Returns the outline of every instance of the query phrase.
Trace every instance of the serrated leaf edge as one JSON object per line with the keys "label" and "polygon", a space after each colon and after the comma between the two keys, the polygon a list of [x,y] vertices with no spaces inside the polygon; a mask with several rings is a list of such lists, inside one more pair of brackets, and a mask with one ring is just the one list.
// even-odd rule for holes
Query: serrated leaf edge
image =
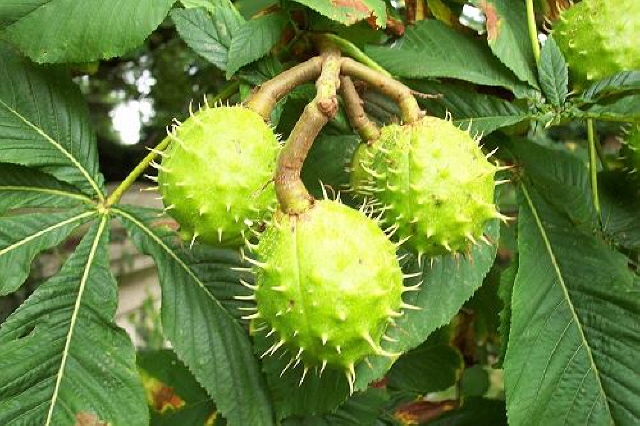
{"label": "serrated leaf edge", "polygon": [[[557,275],[558,281],[561,286],[564,296],[572,315],[573,321],[577,326],[582,343],[586,349],[590,363],[590,371],[592,369],[597,380],[600,392],[599,396],[594,402],[592,409],[596,404],[598,400],[603,399],[610,418],[612,418],[611,411],[602,383],[599,372],[594,360],[591,348],[582,328],[574,306],[571,300],[562,274],[550,241],[533,201],[524,183],[520,187],[533,216],[552,264],[554,271]],[[571,323],[566,326],[568,328]]]}
{"label": "serrated leaf edge", "polygon": [[10,113],[14,115],[42,136],[48,142],[59,151],[77,168],[93,189],[101,202],[104,201],[104,195],[96,181],[92,178],[88,172],[72,154],[59,143],[37,126],[11,107],[1,100],[0,101],[0,105],[7,109]]}
{"label": "serrated leaf edge", "polygon": [[70,346],[83,295],[88,279],[91,268],[102,236],[106,225],[108,221],[108,215],[103,215],[89,253],[84,271],[81,280],[75,304],[72,313],[69,327],[60,365],[57,376],[53,394],[51,398],[51,402],[45,423],[45,426],[50,426],[52,419],[62,380],[66,366],[68,354],[70,350]]}
{"label": "serrated leaf edge", "polygon": [[113,212],[125,218],[134,224],[154,241],[184,269],[190,277],[194,280],[218,306],[226,312],[226,310],[216,298],[212,296],[210,292],[202,281],[193,271],[183,260],[154,233],[143,223],[127,212],[117,208],[112,208]]}
{"label": "serrated leaf edge", "polygon": [[97,213],[92,211],[81,213],[73,217],[41,230],[15,243],[0,250],[0,256],[3,256],[9,252],[41,236],[58,228],[74,222],[88,217]]}

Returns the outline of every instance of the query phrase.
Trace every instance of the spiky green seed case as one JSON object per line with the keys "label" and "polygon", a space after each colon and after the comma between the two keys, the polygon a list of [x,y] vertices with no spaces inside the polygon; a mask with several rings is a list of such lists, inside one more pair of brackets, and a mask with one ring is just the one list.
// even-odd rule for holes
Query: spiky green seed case
{"label": "spiky green seed case", "polygon": [[307,367],[329,365],[346,371],[352,385],[354,365],[368,355],[383,353],[380,342],[391,317],[398,315],[402,304],[403,276],[395,254],[395,247],[372,219],[360,212],[334,201],[319,200],[306,212],[300,215],[287,215],[279,212],[261,237],[256,251],[258,262],[255,295],[259,317],[266,321],[277,334],[279,341],[270,352],[274,353],[281,347],[287,348],[293,358]]}
{"label": "spiky green seed case", "polygon": [[640,0],[583,0],[562,13],[553,28],[553,36],[565,56],[577,87],[582,89],[587,84],[622,71],[640,69]]}
{"label": "spiky green seed case", "polygon": [[458,128],[449,121],[433,117],[426,117],[416,123],[409,125],[389,125],[382,129],[380,139],[371,147],[362,148],[367,154],[359,153],[360,167],[370,174],[368,185],[359,184],[356,191],[374,196],[382,211],[384,221],[388,226],[397,227],[397,235],[400,240],[406,240],[406,246],[418,253],[429,256],[468,250],[471,244],[482,237],[484,226],[488,220],[499,216],[494,203],[494,178],[497,168],[488,161],[475,140],[465,131]]}
{"label": "spiky green seed case", "polygon": [[225,246],[235,246],[243,244],[243,235],[253,223],[263,220],[269,209],[274,209],[276,202],[275,191],[272,183],[279,144],[272,130],[257,113],[240,106],[205,108],[195,113],[168,135],[172,141],[162,160],[158,177],[159,189],[168,212],[178,221],[182,238],[188,241],[196,239],[211,244]]}

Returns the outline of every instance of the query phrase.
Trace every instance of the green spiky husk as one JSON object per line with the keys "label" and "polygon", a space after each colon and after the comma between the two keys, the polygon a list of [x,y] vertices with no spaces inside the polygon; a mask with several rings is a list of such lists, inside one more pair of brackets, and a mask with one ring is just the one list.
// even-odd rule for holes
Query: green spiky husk
{"label": "green spiky husk", "polygon": [[272,223],[261,236],[256,252],[258,261],[263,263],[256,271],[256,299],[259,316],[275,330],[282,344],[293,357],[299,356],[302,363],[308,367],[326,364],[352,372],[355,364],[367,356],[381,351],[380,343],[391,315],[397,315],[402,302],[403,278],[395,253],[395,247],[371,218],[336,201],[318,201],[305,213],[295,216],[278,212]]}
{"label": "green spiky husk", "polygon": [[589,83],[622,71],[640,69],[640,7],[640,0],[583,0],[562,13],[559,19],[554,25],[552,34],[565,56],[576,87],[583,88]]}
{"label": "green spiky husk", "polygon": [[625,141],[621,149],[620,154],[626,170],[635,180],[640,181],[640,126],[634,126],[625,139]]}
{"label": "green spiky husk", "polygon": [[477,143],[468,133],[458,128],[449,121],[433,117],[426,117],[414,124],[401,126],[394,124],[383,127],[379,141],[372,147],[364,148],[368,153],[368,161],[360,160],[370,176],[368,185],[360,185],[359,192],[372,195],[382,209],[384,223],[389,226],[397,226],[397,239],[406,240],[405,246],[418,253],[430,256],[467,250],[474,241],[482,237],[483,229],[487,221],[499,215],[493,203],[496,167],[488,162]]}
{"label": "green spiky husk", "polygon": [[158,178],[159,189],[169,213],[180,225],[180,236],[187,241],[195,239],[212,245],[227,246],[238,246],[244,242],[244,235],[252,224],[263,221],[268,213],[275,208],[277,202],[272,182],[277,157],[280,147],[277,139],[272,130],[257,113],[240,106],[205,108],[195,113],[168,135],[173,140],[163,156]]}

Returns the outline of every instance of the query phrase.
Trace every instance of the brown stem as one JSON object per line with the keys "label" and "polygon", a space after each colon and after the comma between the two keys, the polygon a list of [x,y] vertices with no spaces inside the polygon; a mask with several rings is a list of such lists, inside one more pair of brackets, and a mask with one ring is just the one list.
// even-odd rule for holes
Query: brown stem
{"label": "brown stem", "polygon": [[340,62],[340,52],[333,48],[325,48],[322,55],[323,60],[321,73],[316,83],[317,91],[316,97],[307,105],[293,129],[285,146],[279,156],[278,161],[275,180],[276,194],[282,211],[289,214],[301,214],[313,204],[314,198],[309,194],[300,177],[302,166],[310,148],[322,128],[336,112],[338,105],[336,93],[339,87]]}
{"label": "brown stem", "polygon": [[297,86],[315,79],[319,76],[322,68],[323,58],[319,56],[310,59],[287,70],[270,80],[264,83],[257,92],[253,93],[245,103],[246,107],[258,113],[267,121],[270,119],[270,115],[278,101],[293,90]]}
{"label": "brown stem", "polygon": [[417,5],[416,3],[420,0],[406,0],[405,3],[405,13],[407,24],[414,24],[416,19],[416,11]]}
{"label": "brown stem", "polygon": [[342,58],[342,73],[362,80],[377,90],[392,98],[399,106],[403,120],[407,123],[412,123],[418,121],[423,115],[416,100],[407,86],[392,78],[385,76],[350,58]]}
{"label": "brown stem", "polygon": [[341,94],[344,101],[345,107],[350,124],[358,133],[362,139],[368,143],[372,143],[380,137],[380,132],[376,124],[369,119],[364,110],[363,105],[363,101],[360,97],[350,77],[346,76],[340,76],[340,84]]}

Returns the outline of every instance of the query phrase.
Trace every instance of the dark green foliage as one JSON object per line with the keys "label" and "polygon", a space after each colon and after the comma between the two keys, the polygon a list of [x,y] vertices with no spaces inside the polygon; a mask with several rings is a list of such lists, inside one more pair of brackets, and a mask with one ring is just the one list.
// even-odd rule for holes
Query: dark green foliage
{"label": "dark green foliage", "polygon": [[[637,52],[639,24],[637,1],[583,0],[564,13],[537,53],[529,24],[553,15],[548,1],[533,1],[535,17],[527,15],[527,2],[438,0],[394,2],[379,0],[138,0],[0,1],[0,318],[0,424],[5,425],[286,425],[470,425],[640,424],[640,211],[639,172],[640,72]],[[474,167],[452,148],[455,138],[443,131],[427,145],[440,153],[422,158],[406,146],[394,147],[396,156],[375,156],[376,174],[395,173],[397,158],[417,162],[396,180],[381,180],[383,191],[407,185],[406,212],[426,226],[403,225],[400,235],[385,236],[377,223],[352,209],[372,210],[372,204],[349,190],[352,154],[390,146],[363,147],[345,97],[338,93],[338,111],[320,132],[307,155],[298,152],[304,184],[315,198],[341,198],[347,221],[322,208],[337,201],[319,201],[312,210],[282,220],[287,226],[276,231],[268,222],[275,204],[277,133],[285,142],[317,90],[313,78],[273,94],[274,109],[250,122],[236,114],[199,133],[194,156],[183,158],[179,173],[197,187],[198,207],[217,208],[199,228],[175,214],[184,228],[158,210],[122,204],[121,194],[135,199],[132,183],[152,161],[152,153],[115,192],[104,180],[125,177],[148,151],[141,145],[118,148],[113,120],[116,108],[138,103],[153,109],[143,121],[129,113],[147,147],[163,140],[173,118],[186,121],[190,104],[241,104],[272,79],[311,58],[329,38],[342,53],[369,67],[374,81],[353,76],[367,116],[384,130],[403,128],[409,96],[399,102],[373,90],[397,85],[371,70],[389,74],[410,87],[421,109],[480,140],[473,153],[491,176],[463,181],[471,200],[481,192],[491,210],[470,230],[449,222],[446,242],[422,256],[424,246],[393,246],[406,236],[419,241],[438,218],[434,208],[420,209],[424,194],[445,187],[443,197],[458,194],[461,182],[415,181],[423,173],[466,175]],[[114,261],[120,247],[131,245],[140,252],[133,265],[147,255],[157,268],[161,297],[161,327],[154,330],[170,349],[137,348],[115,319],[119,300]],[[263,128],[271,137],[254,145],[273,154],[239,162],[254,130]],[[218,241],[219,223],[234,223],[233,248],[213,248],[199,240]],[[277,315],[291,303],[321,307],[312,314]],[[327,318],[346,306],[356,320],[344,327]],[[462,219],[472,203],[455,198],[447,212]],[[283,279],[301,284],[278,297],[268,293]],[[378,210],[390,235],[400,213]],[[184,211],[190,192],[168,201]],[[339,356],[332,334],[323,345],[323,329],[343,339]],[[260,175],[259,188],[244,188],[245,178]],[[485,14],[482,22],[467,12],[472,2]],[[272,202],[255,205],[255,196],[268,192]],[[596,135],[586,134],[585,120],[595,121]],[[503,184],[493,192],[494,168]],[[38,268],[54,256],[61,265]],[[296,366],[296,346],[307,345]],[[357,232],[364,225],[376,238]],[[581,14],[577,29],[568,21]],[[308,289],[325,293],[310,297]]]}

